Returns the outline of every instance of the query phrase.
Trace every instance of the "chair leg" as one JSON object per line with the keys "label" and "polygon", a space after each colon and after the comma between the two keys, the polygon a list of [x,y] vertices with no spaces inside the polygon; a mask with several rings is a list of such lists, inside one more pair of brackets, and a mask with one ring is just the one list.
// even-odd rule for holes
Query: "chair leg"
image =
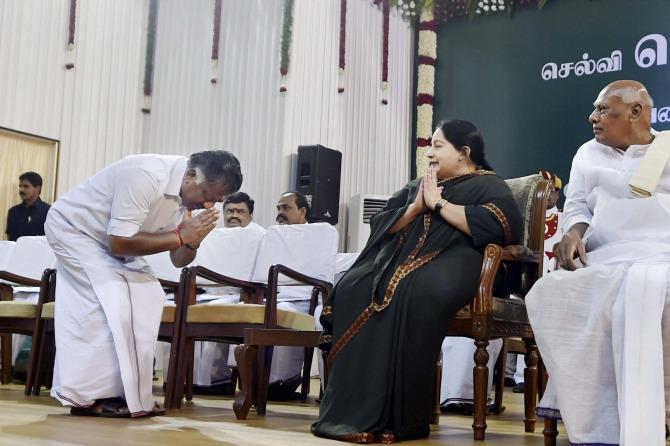
{"label": "chair leg", "polygon": [[304,354],[304,359],[303,376],[301,386],[301,400],[304,401],[306,400],[309,394],[310,388],[311,368],[313,357],[314,351],[314,347],[306,347]]}
{"label": "chair leg", "polygon": [[258,361],[256,369],[257,371],[256,380],[257,384],[256,391],[256,411],[259,416],[264,416],[266,412],[269,382],[273,352],[273,347],[270,346],[258,348]]}
{"label": "chair leg", "polygon": [[544,423],[544,428],[543,432],[544,438],[544,446],[556,446],[558,433],[557,426],[557,420],[553,419],[545,418]]}
{"label": "chair leg", "polygon": [[474,416],[473,427],[475,440],[484,440],[487,426],[486,422],[487,402],[488,364],[489,355],[487,350],[488,340],[475,340],[476,350],[474,356],[475,366],[473,370],[474,378]]}
{"label": "chair leg", "polygon": [[12,378],[12,334],[2,334],[1,337],[1,359],[0,382],[2,384],[7,384],[11,382]]}
{"label": "chair leg", "polygon": [[235,347],[234,354],[240,379],[240,384],[241,390],[233,405],[235,415],[237,420],[246,420],[250,409],[257,397],[256,392],[257,384],[256,377],[258,350],[257,346],[243,344]]}
{"label": "chair leg", "polygon": [[495,367],[497,371],[497,379],[495,383],[495,396],[493,412],[497,415],[501,414],[506,409],[502,404],[504,390],[505,372],[507,352],[507,340],[503,338],[503,345],[497,360]]}
{"label": "chair leg", "polygon": [[524,339],[526,347],[524,378],[525,387],[524,396],[524,404],[525,414],[524,423],[526,432],[534,432],[536,421],[536,409],[538,389],[538,371],[537,367],[538,361],[538,349],[533,338]]}
{"label": "chair leg", "polygon": [[43,320],[38,316],[35,321],[32,338],[32,344],[24,391],[25,396],[30,396],[33,391],[34,384],[36,380],[37,367],[39,362],[39,358],[42,352],[41,343],[43,333],[42,328]]}
{"label": "chair leg", "polygon": [[194,347],[195,343],[190,343],[191,348],[187,353],[186,359],[187,363],[186,373],[185,396],[185,400],[190,402],[193,398],[193,392],[194,370]]}
{"label": "chair leg", "polygon": [[443,361],[442,352],[440,352],[436,366],[434,381],[434,408],[431,419],[430,425],[439,425],[440,416],[441,414],[440,407],[441,385],[443,366]]}

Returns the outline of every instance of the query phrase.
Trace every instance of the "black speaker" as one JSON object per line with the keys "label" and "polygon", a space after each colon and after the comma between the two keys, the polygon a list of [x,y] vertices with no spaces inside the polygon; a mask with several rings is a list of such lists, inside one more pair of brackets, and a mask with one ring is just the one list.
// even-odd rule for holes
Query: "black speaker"
{"label": "black speaker", "polygon": [[327,222],[334,225],[338,222],[340,178],[342,154],[338,151],[319,145],[310,145],[308,146],[299,146],[298,153],[296,183],[295,188],[306,196],[310,206],[310,214],[308,220],[312,222]]}

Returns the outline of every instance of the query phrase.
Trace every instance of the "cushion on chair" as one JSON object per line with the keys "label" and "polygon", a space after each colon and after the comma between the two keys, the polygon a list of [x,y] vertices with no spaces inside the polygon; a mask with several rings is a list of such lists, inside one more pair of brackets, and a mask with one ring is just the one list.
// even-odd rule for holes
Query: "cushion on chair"
{"label": "cushion on chair", "polygon": [[0,317],[30,318],[34,318],[35,316],[37,305],[28,302],[10,301],[0,301]]}
{"label": "cushion on chair", "polygon": [[176,309],[176,305],[172,305],[166,304],[163,308],[161,320],[161,323],[174,323],[175,321]]}
{"label": "cushion on chair", "polygon": [[42,309],[41,318],[46,319],[54,319],[55,309],[55,304],[54,302],[51,302],[43,304]]}
{"label": "cushion on chair", "polygon": [[506,180],[507,185],[510,187],[516,202],[522,214],[524,225],[521,245],[528,247],[530,241],[532,217],[532,208],[539,181],[543,180],[542,176],[537,174]]}
{"label": "cushion on chair", "polygon": [[[544,250],[544,246],[538,247],[530,246],[532,233],[532,225],[533,207],[534,205],[539,183],[544,180],[542,176],[537,174],[505,180],[507,184],[510,188],[522,214],[524,225],[520,244],[530,249]],[[520,294],[525,295],[530,289],[532,285],[530,275],[522,267],[520,284],[521,289],[517,290]]]}
{"label": "cushion on chair", "polygon": [[[255,324],[263,324],[265,319],[265,306],[256,304],[197,304],[188,307],[187,322],[192,323],[232,323]],[[314,330],[315,324],[315,318],[308,314],[278,309],[277,312],[278,327],[299,330]]]}

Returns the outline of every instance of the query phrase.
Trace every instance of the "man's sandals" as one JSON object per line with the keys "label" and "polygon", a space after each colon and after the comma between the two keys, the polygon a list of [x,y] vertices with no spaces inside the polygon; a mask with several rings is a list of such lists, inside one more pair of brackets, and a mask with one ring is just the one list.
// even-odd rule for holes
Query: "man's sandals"
{"label": "man's sandals", "polygon": [[165,415],[165,409],[159,403],[155,402],[154,407],[152,411],[142,412],[131,414],[127,407],[126,402],[123,398],[115,397],[117,398],[108,398],[97,400],[93,405],[86,407],[71,407],[70,414],[74,416],[84,416],[108,418],[134,418]]}

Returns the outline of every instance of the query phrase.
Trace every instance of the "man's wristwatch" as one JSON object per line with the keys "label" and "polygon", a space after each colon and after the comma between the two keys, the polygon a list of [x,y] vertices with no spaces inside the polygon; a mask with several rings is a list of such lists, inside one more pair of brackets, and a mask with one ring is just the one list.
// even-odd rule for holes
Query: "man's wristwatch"
{"label": "man's wristwatch", "polygon": [[439,214],[442,208],[447,204],[447,200],[440,198],[436,203],[434,207],[434,211]]}

